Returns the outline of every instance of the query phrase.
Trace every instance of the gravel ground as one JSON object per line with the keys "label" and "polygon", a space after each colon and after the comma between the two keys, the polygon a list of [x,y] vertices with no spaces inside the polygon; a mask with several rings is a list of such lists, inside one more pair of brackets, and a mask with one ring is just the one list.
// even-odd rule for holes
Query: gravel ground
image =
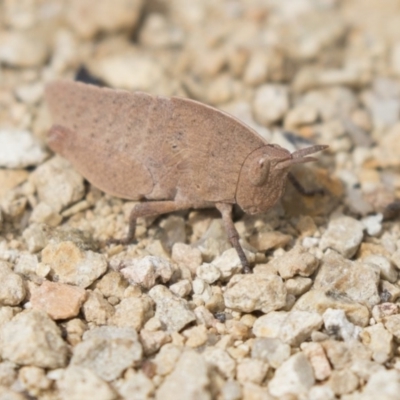
{"label": "gravel ground", "polygon": [[[49,399],[267,400],[398,399],[400,391],[400,309],[400,231],[398,220],[400,181],[400,0],[148,0],[2,0],[0,6],[0,400]],[[108,86],[162,95],[190,97],[232,113],[258,131],[264,138],[292,150],[308,144],[330,144],[314,164],[293,168],[294,175],[307,189],[324,189],[324,194],[305,198],[289,183],[282,201],[265,215],[247,216],[237,210],[235,224],[249,259],[256,265],[252,274],[245,275],[235,251],[230,245],[217,211],[186,211],[138,221],[137,244],[99,247],[101,240],[124,236],[132,203],[108,196],[88,184],[64,159],[51,153],[45,143],[51,120],[43,100],[44,84],[61,77],[99,80]]]}

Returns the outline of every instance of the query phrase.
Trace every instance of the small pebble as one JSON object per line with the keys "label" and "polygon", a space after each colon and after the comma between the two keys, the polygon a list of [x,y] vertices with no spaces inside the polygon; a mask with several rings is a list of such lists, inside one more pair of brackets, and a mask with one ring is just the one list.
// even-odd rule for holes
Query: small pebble
{"label": "small pebble", "polygon": [[176,296],[165,287],[158,284],[149,291],[149,296],[153,299],[156,304],[156,312],[155,316],[164,324],[169,332],[179,331],[190,323],[196,320],[195,314],[191,311],[187,302],[183,299]]}
{"label": "small pebble", "polygon": [[284,279],[292,278],[296,275],[307,277],[313,274],[317,268],[319,264],[319,260],[305,249],[301,247],[296,247],[291,250],[282,256],[275,259],[270,262],[271,267],[277,269],[280,276]]}
{"label": "small pebble", "polygon": [[278,312],[273,312],[258,318],[253,327],[253,333],[258,337],[278,338],[284,342],[294,346],[298,346],[310,336],[312,331],[317,330],[322,326],[322,318],[318,313],[314,313],[301,311],[292,311],[288,313],[283,311]]}
{"label": "small pebble", "polygon": [[263,360],[269,364],[273,368],[277,368],[285,361],[290,357],[291,353],[291,349],[289,345],[281,341],[279,338],[262,337],[255,339],[252,348],[251,357]]}
{"label": "small pebble", "polygon": [[40,309],[46,312],[53,320],[66,319],[77,316],[80,310],[80,308],[86,298],[86,294],[85,290],[79,287],[53,282],[45,281],[41,286],[32,292],[30,300],[33,309]]}
{"label": "small pebble", "polygon": [[381,278],[386,280],[392,283],[396,282],[398,278],[398,272],[392,263],[389,259],[381,255],[370,255],[364,258],[363,257],[363,262],[370,263],[375,265],[379,268],[380,272]]}
{"label": "small pebble", "polygon": [[147,256],[143,258],[126,260],[122,261],[122,265],[120,267],[120,272],[131,284],[138,285],[146,289],[151,289],[155,284],[158,277],[164,283],[168,282],[171,278],[174,271],[173,267],[169,261],[159,257],[151,256]]}
{"label": "small pebble", "polygon": [[170,291],[176,295],[183,298],[187,296],[191,293],[192,289],[192,285],[188,279],[183,279],[173,284],[169,287]]}
{"label": "small pebble", "polygon": [[253,104],[253,109],[255,118],[260,124],[268,126],[282,119],[289,107],[288,91],[287,87],[283,85],[265,84],[257,88]]}
{"label": "small pebble", "polygon": [[331,248],[337,251],[346,258],[351,258],[356,252],[363,238],[363,224],[360,222],[348,216],[343,216],[332,220],[329,224],[327,230],[323,235],[321,239],[320,245],[323,250]]}
{"label": "small pebble", "polygon": [[117,395],[108,383],[103,380],[94,372],[87,368],[76,365],[70,365],[65,371],[61,379],[56,382],[60,390],[62,398],[67,399],[82,399],[88,396],[94,396],[98,399],[107,400],[113,400],[117,398]]}
{"label": "small pebble", "polygon": [[82,199],[85,190],[82,176],[72,168],[68,161],[60,157],[56,156],[42,164],[30,175],[30,180],[35,186],[38,192],[39,199],[51,207],[54,212],[58,212],[65,208]]}
{"label": "small pebble", "polygon": [[224,294],[224,298],[226,306],[235,310],[245,312],[251,312],[256,310],[260,310],[265,313],[282,308],[285,304],[286,300],[286,288],[280,277],[274,275],[253,274],[249,275],[237,275],[231,279]]}
{"label": "small pebble", "polygon": [[303,352],[306,356],[310,362],[314,372],[315,379],[319,381],[323,381],[328,378],[332,374],[332,369],[327,358],[324,350],[321,344],[317,343],[309,342],[303,342],[300,347]]}
{"label": "small pebble", "polygon": [[375,215],[369,216],[362,218],[362,222],[366,231],[369,236],[373,236],[374,237],[379,235],[382,231],[382,225],[383,215],[381,214],[377,214]]}
{"label": "small pebble", "polygon": [[83,336],[83,341],[76,346],[71,361],[71,366],[78,366],[89,369],[102,379],[108,382],[118,378],[126,368],[133,366],[138,364],[142,358],[143,354],[142,347],[138,339],[138,336],[135,330],[131,328],[121,328],[110,326],[103,326],[87,331]]}
{"label": "small pebble", "polygon": [[189,350],[182,353],[173,372],[167,377],[158,389],[156,396],[156,400],[185,400],[193,398],[200,400],[210,400],[211,398],[208,390],[208,386],[210,383],[207,364],[202,356],[194,351]]}
{"label": "small pebble", "polygon": [[377,362],[381,364],[385,363],[389,360],[393,353],[393,334],[387,331],[382,323],[378,323],[374,325],[364,328],[360,334],[361,341],[372,351],[372,359]]}
{"label": "small pebble", "polygon": [[218,280],[221,276],[221,272],[214,264],[210,264],[204,263],[198,267],[196,271],[196,275],[203,280],[208,283],[211,284]]}
{"label": "small pebble", "polygon": [[324,326],[328,333],[338,337],[342,339],[346,342],[350,342],[353,340],[357,340],[361,332],[361,328],[349,322],[343,310],[337,310],[330,308],[328,308],[323,315]]}
{"label": "small pebble", "polygon": [[212,365],[217,368],[218,371],[227,379],[233,379],[235,375],[236,371],[236,364],[235,360],[231,357],[227,351],[221,348],[215,347],[210,347],[205,350],[203,354],[204,358],[208,364]]}
{"label": "small pebble", "polygon": [[27,310],[18,314],[2,326],[1,331],[1,342],[0,347],[2,358],[16,363],[22,365],[30,365],[38,367],[54,369],[66,366],[67,362],[68,350],[67,345],[61,337],[61,332],[58,326],[43,311],[33,310]]}
{"label": "small pebble", "polygon": [[[5,168],[23,168],[31,166],[36,166],[42,163],[48,155],[40,144],[30,132],[18,130],[11,131],[11,130],[0,129],[0,167]],[[0,59],[1,57],[1,48],[0,50]]]}
{"label": "small pebble", "polygon": [[306,395],[314,384],[315,380],[312,367],[305,355],[301,352],[293,355],[280,366],[277,369],[274,376],[269,383],[268,386],[270,393],[274,396],[279,397],[290,394],[298,393]]}
{"label": "small pebble", "polygon": [[8,263],[4,261],[0,261],[0,281],[2,282],[0,286],[0,304],[3,306],[15,306],[21,303],[25,299],[27,292],[25,283],[21,276],[13,272]]}
{"label": "small pebble", "polygon": [[140,331],[147,321],[154,316],[154,304],[150,297],[146,295],[139,297],[128,297],[121,300],[114,308],[115,312],[108,317],[108,323],[120,327],[131,327],[137,331]]}
{"label": "small pebble", "polygon": [[56,244],[51,243],[44,248],[42,252],[42,262],[50,266],[52,278],[62,283],[76,285],[85,288],[89,286],[107,270],[107,263],[105,257],[101,254],[90,251],[83,251],[72,242],[67,241]]}

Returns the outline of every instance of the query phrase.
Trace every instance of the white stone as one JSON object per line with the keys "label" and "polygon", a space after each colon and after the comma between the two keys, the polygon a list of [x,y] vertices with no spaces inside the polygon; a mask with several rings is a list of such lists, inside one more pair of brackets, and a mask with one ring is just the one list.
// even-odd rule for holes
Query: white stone
{"label": "white stone", "polygon": [[253,326],[253,332],[256,337],[275,338],[279,337],[280,330],[284,322],[287,317],[288,313],[284,311],[274,311],[269,313],[258,318],[255,322]]}
{"label": "white stone", "polygon": [[199,306],[194,309],[195,316],[196,314],[197,324],[199,325],[201,324],[206,326],[207,327],[213,327],[215,324],[216,320],[211,312],[204,306]]}
{"label": "white stone", "polygon": [[[214,219],[211,223],[206,231],[197,242],[192,245],[200,252],[200,257],[198,257],[199,262],[195,265],[195,269],[191,268],[192,271],[195,272],[198,266],[201,265],[203,259],[206,262],[210,262],[214,261],[226,251],[231,249],[231,245],[228,240],[226,231],[222,221],[222,219]],[[224,267],[225,261],[221,261],[221,267]],[[238,262],[238,256],[235,262],[236,266]],[[234,257],[234,253],[228,257]],[[230,270],[234,267],[229,267]],[[232,275],[231,272],[228,277]],[[238,268],[237,266],[234,268]]]}
{"label": "white stone", "polygon": [[52,227],[58,226],[61,222],[63,218],[60,214],[53,210],[51,206],[44,202],[39,202],[33,210],[30,218],[30,222],[37,223],[43,223]]}
{"label": "white stone", "polygon": [[75,346],[71,361],[71,365],[80,366],[89,369],[102,379],[106,381],[111,381],[119,377],[126,368],[132,367],[139,363],[142,358],[142,347],[139,341],[136,331],[132,328],[121,328],[109,326],[102,326],[86,332],[83,337],[83,341]]}
{"label": "white stone", "polygon": [[293,276],[298,275],[307,277],[313,274],[318,267],[319,261],[314,255],[308,252],[305,248],[297,246],[292,249],[281,256],[277,258],[272,260],[269,264],[272,268],[278,270],[280,276],[284,279],[292,278]]}
{"label": "white stone", "polygon": [[333,400],[337,399],[334,393],[330,387],[326,385],[322,385],[324,386],[313,386],[310,390],[308,395],[308,399],[311,400]]}
{"label": "white stone", "polygon": [[256,89],[253,105],[253,111],[256,120],[263,125],[268,126],[282,119],[289,107],[288,89],[285,85],[273,84],[264,84]]}
{"label": "white stone", "polygon": [[244,82],[249,85],[259,85],[266,81],[268,74],[268,58],[267,54],[263,51],[254,51],[251,55],[244,70],[243,79]]}
{"label": "white stone", "polygon": [[26,366],[19,369],[18,379],[22,384],[26,391],[32,396],[37,396],[43,391],[45,391],[51,387],[52,383],[46,375],[45,369],[33,366]]}
{"label": "white stone", "polygon": [[312,312],[292,310],[288,314],[281,326],[279,336],[282,341],[296,347],[300,345],[304,341],[309,338],[314,330],[319,330],[323,323],[322,318],[317,312]]}
{"label": "white stone", "polygon": [[348,320],[344,311],[345,310],[328,308],[324,313],[322,317],[324,322],[325,328],[328,333],[333,332],[338,335],[346,342],[350,342],[353,340],[357,340],[359,335],[361,331],[360,327],[355,325]]}
{"label": "white stone", "polygon": [[397,400],[400,392],[400,372],[396,370],[383,370],[377,372],[371,376],[369,380],[366,384],[364,389],[362,393],[359,397],[360,400],[374,400],[378,399],[393,400]]}
{"label": "white stone", "polygon": [[380,214],[372,215],[363,218],[361,222],[362,222],[366,231],[369,236],[377,236],[381,233],[382,229],[382,227],[383,215],[379,213]]}
{"label": "white stone", "polygon": [[143,295],[139,297],[129,297],[122,299],[122,301],[115,306],[115,313],[108,318],[108,323],[120,327],[131,327],[138,331],[142,328],[147,321],[154,315],[154,304],[150,297],[146,295]]}
{"label": "white stone", "polygon": [[34,310],[27,310],[18,314],[8,322],[3,325],[1,329],[1,341],[0,348],[2,358],[23,365],[31,365],[44,368],[55,368],[64,367],[67,362],[68,351],[67,344],[61,339],[61,331],[45,312]]}
{"label": "white stone", "polygon": [[17,86],[16,90],[15,91],[18,98],[25,103],[29,104],[33,104],[37,103],[41,99],[43,95],[43,91],[44,87],[42,82],[34,82],[32,83],[24,84]]}
{"label": "white stone", "polygon": [[[321,309],[323,311],[329,308],[344,308],[349,319],[352,320],[347,311],[352,307],[364,305],[370,308],[377,304],[381,301],[378,288],[380,271],[375,265],[356,261],[347,260],[338,253],[334,251],[329,251],[324,254],[320,267],[314,279],[313,290],[306,293],[298,300],[298,302],[305,297],[313,297],[312,291],[319,291],[328,293],[326,289],[328,286],[331,293],[339,293],[345,296],[327,295],[326,300],[331,299],[332,305]],[[349,302],[350,299],[353,303]]]}
{"label": "white stone", "polygon": [[383,77],[377,77],[373,84],[373,90],[364,94],[364,101],[371,114],[375,129],[382,130],[392,127],[398,120],[398,116],[400,111],[400,102],[398,97],[394,92],[396,91],[397,83],[394,79]]}
{"label": "white stone", "polygon": [[176,366],[179,359],[183,350],[183,348],[174,344],[165,344],[156,355],[154,359],[154,364],[155,362],[157,374],[161,376],[165,376],[171,373]]}
{"label": "white stone", "polygon": [[181,27],[174,24],[163,14],[153,12],[148,14],[141,28],[139,36],[140,44],[145,47],[160,48],[167,48],[173,46],[178,46],[182,45],[185,38],[185,34]]}
{"label": "white stone", "polygon": [[257,319],[253,327],[253,333],[258,337],[267,337],[278,338],[284,342],[293,346],[297,346],[311,335],[312,331],[317,330],[322,326],[322,318],[317,312],[310,312],[294,310],[290,312],[285,312],[283,311],[270,313]]}
{"label": "white stone", "polygon": [[[95,60],[90,64],[90,68],[91,72],[107,83],[111,87],[116,87],[128,90],[152,91],[165,82],[165,73],[162,64],[158,62],[152,57],[143,53],[127,50],[102,57]],[[135,70],[135,74],[131,73]]]}
{"label": "white stone", "polygon": [[208,283],[211,284],[217,281],[221,276],[221,271],[213,264],[204,263],[198,267],[196,271],[196,275],[203,280]]}
{"label": "white stone", "polygon": [[278,397],[284,396],[289,394],[298,395],[306,395],[313,385],[314,385],[315,381],[311,365],[303,353],[300,352],[293,355],[276,370],[274,376],[271,380],[268,385],[269,390],[272,395]]}
{"label": "white stone", "polygon": [[151,289],[155,284],[158,277],[164,283],[168,282],[171,279],[174,269],[171,263],[167,260],[163,258],[155,256],[147,256],[138,259],[134,258],[121,261],[124,268],[120,269],[121,274],[132,284],[138,285],[146,289]]}
{"label": "white stone", "polygon": [[207,365],[203,357],[194,351],[184,351],[180,357],[173,372],[167,377],[158,389],[156,395],[156,400],[186,400],[190,399],[203,400],[211,400],[211,395],[208,389],[210,382]]}
{"label": "white stone", "polygon": [[188,279],[183,279],[173,284],[169,287],[170,291],[176,295],[183,298],[187,296],[191,293],[192,289],[192,285]]}
{"label": "white stone", "polygon": [[385,302],[378,305],[375,305],[372,309],[372,317],[374,318],[375,322],[382,322],[382,320],[386,317],[397,314],[399,310],[399,308],[397,304],[389,302]]}
{"label": "white stone", "polygon": [[80,400],[88,398],[95,398],[98,400],[113,400],[117,398],[117,395],[108,384],[100,378],[91,370],[83,367],[70,365],[65,371],[61,378],[57,381],[57,385],[60,391],[61,397],[62,400]]}
{"label": "white stone", "polygon": [[207,347],[203,353],[204,359],[210,364],[217,368],[220,373],[227,379],[233,379],[235,375],[236,369],[236,362],[229,354],[226,350],[216,347]]}
{"label": "white stone", "polygon": [[47,238],[44,225],[40,224],[32,223],[24,230],[22,235],[27,245],[28,249],[31,253],[35,253],[43,249],[46,245],[48,241]]}
{"label": "white stone", "polygon": [[135,29],[136,25],[140,18],[142,8],[144,4],[144,0],[126,0],[106,1],[86,0],[83,2],[79,0],[71,0],[69,6],[66,11],[66,16],[69,23],[80,37],[87,39],[93,38],[97,34],[101,32],[114,32],[126,29]]}
{"label": "white stone", "polygon": [[236,376],[238,381],[242,383],[251,382],[261,384],[265,377],[268,371],[268,364],[259,359],[254,359],[244,358],[237,366],[237,371]]}
{"label": "white stone", "polygon": [[82,311],[86,321],[91,322],[97,325],[105,325],[108,319],[113,315],[115,311],[113,306],[104,298],[102,294],[96,291],[87,290],[87,298],[85,302],[82,307]]}
{"label": "white stone", "polygon": [[66,283],[76,285],[85,288],[92,284],[99,277],[107,271],[107,262],[104,255],[89,250],[85,251],[81,250],[75,243],[68,241],[57,243],[49,243],[42,251],[42,262],[50,266],[52,277],[62,283]]}
{"label": "white stone", "polygon": [[389,259],[382,255],[376,254],[371,254],[361,260],[366,263],[370,263],[375,265],[379,268],[380,272],[381,278],[386,280],[392,283],[396,282],[398,278],[398,272],[392,263]]}
{"label": "white stone", "polygon": [[124,399],[147,399],[153,397],[154,391],[155,389],[154,384],[142,371],[134,372],[130,370],[126,375],[123,382],[118,382],[118,390]]}
{"label": "white stone", "polygon": [[327,230],[323,235],[320,242],[320,247],[324,250],[328,248],[331,248],[337,251],[346,258],[351,258],[356,252],[363,238],[363,231],[364,227],[361,222],[353,218],[346,216],[342,216],[330,221]]}
{"label": "white stone", "polygon": [[385,366],[369,359],[358,358],[354,360],[353,359],[350,367],[351,371],[355,373],[361,380],[367,381],[375,374],[380,371],[386,370]]}
{"label": "white stone", "polygon": [[47,41],[35,35],[28,34],[24,31],[12,30],[2,30],[0,37],[0,62],[12,66],[25,68],[36,67],[44,63],[48,53],[48,48]]}
{"label": "white stone", "polygon": [[157,285],[149,291],[149,296],[153,299],[156,304],[156,316],[166,327],[169,332],[179,331],[190,323],[196,320],[196,316],[190,308],[187,302],[183,299],[176,296],[164,286],[160,285]]}
{"label": "white stone", "polygon": [[83,178],[71,165],[68,161],[58,156],[56,156],[41,165],[31,174],[29,179],[35,186],[37,190],[39,199],[49,205],[55,212],[59,212],[66,207],[82,199],[85,193],[85,188]]}
{"label": "white stone", "polygon": [[256,338],[253,343],[252,351],[251,354],[252,358],[256,358],[265,361],[273,368],[277,368],[285,361],[290,357],[291,353],[291,348],[289,344],[283,343],[280,339],[276,338]]}
{"label": "white stone", "polygon": [[322,345],[320,343],[308,342],[303,342],[300,347],[301,349],[307,357],[311,364],[313,368],[314,374],[316,380],[323,381],[328,378],[331,374],[332,370]]}
{"label": "white stone", "polygon": [[296,297],[301,295],[307,291],[308,290],[309,290],[313,283],[312,279],[304,277],[298,276],[297,277],[290,279],[289,279],[285,281],[285,285],[287,290],[287,293]]}
{"label": "white stone", "polygon": [[393,44],[391,51],[390,59],[392,71],[398,76],[400,76],[400,43],[398,40],[397,42]]}
{"label": "white stone", "polygon": [[224,293],[224,298],[226,306],[235,310],[243,312],[252,312],[256,310],[260,310],[265,313],[282,308],[286,302],[286,288],[281,278],[276,275],[268,274],[250,274],[246,275],[237,275],[231,279]]}
{"label": "white stone", "polygon": [[223,396],[223,400],[241,400],[242,398],[242,393],[241,386],[237,381],[233,380],[230,380],[225,382],[221,390],[222,396]]}
{"label": "white stone", "polygon": [[40,144],[30,132],[22,130],[0,129],[0,167],[7,168],[25,168],[29,166],[35,166],[43,162],[47,156],[46,152]]}
{"label": "white stone", "polygon": [[372,352],[372,359],[378,363],[383,364],[389,360],[393,354],[394,349],[393,336],[390,332],[387,331],[382,323],[377,323],[377,324],[364,328],[360,335],[362,341]]}
{"label": "white stone", "polygon": [[183,243],[177,242],[172,247],[172,252],[171,256],[172,260],[178,264],[178,265],[189,269],[192,275],[194,275],[197,268],[201,265],[202,261],[202,256],[201,251],[197,248]]}
{"label": "white stone", "polygon": [[300,104],[294,108],[289,110],[289,111],[286,115],[284,123],[285,128],[291,129],[296,128],[300,126],[313,123],[317,120],[318,116],[318,112],[316,108],[311,105],[304,104]]}
{"label": "white stone", "polygon": [[201,299],[204,303],[208,302],[211,298],[213,294],[211,286],[206,282],[199,278],[197,278],[192,281],[192,287],[194,295],[193,296],[194,299]]}
{"label": "white stone", "polygon": [[0,305],[3,306],[15,306],[21,303],[25,299],[26,293],[26,289],[24,281],[21,276],[13,272],[9,265],[4,261],[0,261]]}
{"label": "white stone", "polygon": [[[212,265],[213,265],[220,271],[221,275],[221,279],[226,280],[230,278],[234,275],[239,273],[242,271],[243,267],[235,249],[231,248],[226,250],[219,256],[212,261]],[[251,253],[245,250],[245,253],[248,258],[249,262],[254,261],[254,253]]]}
{"label": "white stone", "polygon": [[333,370],[331,375],[328,381],[328,384],[336,395],[340,397],[354,392],[359,385],[359,379],[349,368],[345,368],[340,370]]}

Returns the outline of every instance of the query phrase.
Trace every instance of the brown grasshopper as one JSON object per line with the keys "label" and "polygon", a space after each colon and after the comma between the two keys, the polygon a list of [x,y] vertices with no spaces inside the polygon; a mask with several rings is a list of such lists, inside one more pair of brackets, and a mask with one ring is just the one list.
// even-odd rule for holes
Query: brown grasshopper
{"label": "brown grasshopper", "polygon": [[56,81],[46,87],[46,99],[54,121],[49,134],[48,143],[51,149],[68,159],[81,174],[92,184],[107,193],[121,198],[142,201],[132,209],[129,220],[129,231],[127,237],[113,242],[128,244],[135,238],[136,218],[162,214],[189,208],[206,208],[215,207],[220,211],[230,242],[237,252],[246,273],[250,271],[249,263],[239,242],[239,236],[232,219],[232,206],[237,203],[246,213],[253,214],[265,212],[277,202],[283,193],[291,166],[316,160],[308,155],[326,149],[326,145],[315,145],[292,153],[276,144],[269,144],[255,131],[231,115],[196,101],[184,98],[155,96],[141,92],[132,92],[103,88],[72,81]]}

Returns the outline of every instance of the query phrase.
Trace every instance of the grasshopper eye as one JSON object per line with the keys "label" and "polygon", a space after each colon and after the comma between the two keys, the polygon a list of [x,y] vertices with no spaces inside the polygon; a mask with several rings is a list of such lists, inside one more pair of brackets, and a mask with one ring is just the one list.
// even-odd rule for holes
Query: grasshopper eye
{"label": "grasshopper eye", "polygon": [[258,159],[251,165],[249,173],[249,179],[251,183],[255,186],[259,186],[263,185],[266,181],[268,177],[270,168],[270,161],[266,158],[262,158]]}

